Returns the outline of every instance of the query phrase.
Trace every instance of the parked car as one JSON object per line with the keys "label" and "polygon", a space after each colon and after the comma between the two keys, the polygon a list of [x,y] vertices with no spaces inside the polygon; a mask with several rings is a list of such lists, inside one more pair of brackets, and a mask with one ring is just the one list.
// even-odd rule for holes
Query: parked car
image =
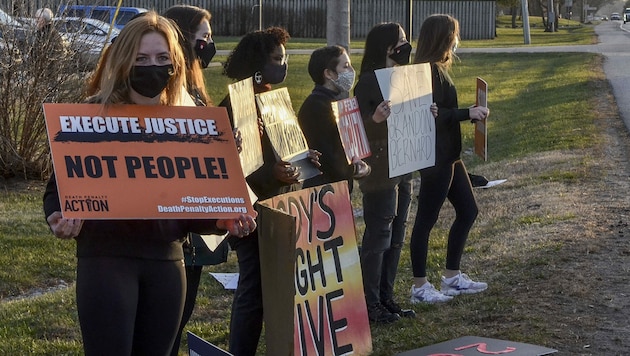
{"label": "parked car", "polygon": [[9,14],[0,9],[0,25],[2,25],[7,26],[5,25],[14,26],[21,26],[21,24],[10,16]]}
{"label": "parked car", "polygon": [[117,37],[120,31],[114,27],[110,29],[110,25],[102,21],[90,18],[73,17],[53,18],[54,26],[68,44],[73,53],[77,54],[81,66],[87,69],[91,69],[95,67],[105,46],[110,43],[112,38]]}
{"label": "parked car", "polygon": [[26,27],[5,12],[0,9],[0,38],[2,38],[3,47],[7,49],[7,46],[11,47],[13,51],[19,51],[19,48],[23,47],[28,37],[28,31]]}
{"label": "parked car", "polygon": [[611,14],[610,19],[613,20],[621,20],[621,17],[619,13],[614,12],[614,13]]}
{"label": "parked car", "polygon": [[630,21],[630,8],[625,8],[623,16],[623,20],[624,24]]}
{"label": "parked car", "polygon": [[120,7],[114,22],[114,17],[117,7],[115,6],[78,5],[61,5],[59,9],[59,17],[72,17],[91,18],[103,21],[109,24],[114,23],[114,26],[118,29],[122,29],[127,22],[137,14],[147,12],[148,9],[136,7]]}

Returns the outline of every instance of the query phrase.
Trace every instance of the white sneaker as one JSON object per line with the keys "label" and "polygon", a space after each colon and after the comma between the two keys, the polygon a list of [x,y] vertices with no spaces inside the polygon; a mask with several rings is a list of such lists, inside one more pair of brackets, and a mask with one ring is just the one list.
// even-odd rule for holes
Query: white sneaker
{"label": "white sneaker", "polygon": [[454,277],[448,278],[442,276],[441,288],[441,292],[446,295],[451,296],[456,296],[462,294],[473,294],[481,292],[487,289],[488,285],[484,282],[477,282],[472,280],[464,273],[460,273]]}
{"label": "white sneaker", "polygon": [[411,290],[411,295],[410,302],[414,304],[419,303],[426,303],[431,304],[447,302],[453,299],[453,297],[442,294],[441,292],[435,289],[431,283],[428,282],[424,284],[419,288],[416,288],[415,285],[412,285]]}

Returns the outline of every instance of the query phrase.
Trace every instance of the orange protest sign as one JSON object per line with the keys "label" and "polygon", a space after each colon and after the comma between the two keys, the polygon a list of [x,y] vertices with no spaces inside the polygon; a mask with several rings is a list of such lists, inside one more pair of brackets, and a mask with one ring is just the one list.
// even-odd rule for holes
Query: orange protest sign
{"label": "orange protest sign", "polygon": [[352,163],[353,156],[362,159],[370,156],[371,152],[368,140],[363,123],[356,96],[331,103],[341,140],[346,156],[348,164]]}
{"label": "orange protest sign", "polygon": [[[291,226],[285,221],[263,213],[259,239],[263,276],[263,299],[265,303],[265,318],[267,325],[280,326],[266,331],[266,339],[275,341],[274,345],[267,345],[267,351],[273,349],[273,354],[316,355],[369,355],[372,350],[372,342],[363,287],[361,268],[357,247],[353,213],[347,182],[342,181],[279,195],[259,203],[295,217],[295,224]],[[293,318],[293,338],[287,331],[286,323]],[[287,301],[294,299],[293,310],[287,309]],[[272,273],[264,272],[275,264],[277,268]],[[288,232],[295,235],[293,242],[290,237],[281,235]],[[295,230],[289,232],[287,228],[292,226]],[[293,352],[286,349],[293,346]],[[271,291],[273,299],[269,301]],[[287,310],[291,315],[285,315]]]}
{"label": "orange protest sign", "polygon": [[253,212],[228,117],[225,108],[124,105],[105,106],[98,104],[44,104],[45,117],[63,216],[67,218],[98,219],[195,219],[230,218]]}

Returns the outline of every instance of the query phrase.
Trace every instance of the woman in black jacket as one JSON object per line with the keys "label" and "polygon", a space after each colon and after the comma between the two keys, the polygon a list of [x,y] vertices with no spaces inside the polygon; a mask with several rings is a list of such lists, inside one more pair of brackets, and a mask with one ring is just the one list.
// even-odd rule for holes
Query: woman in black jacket
{"label": "woman in black jacket", "polygon": [[308,66],[309,73],[315,84],[313,91],[305,100],[298,113],[298,121],[310,148],[316,149],[323,155],[319,158],[321,174],[305,181],[304,188],[346,180],[348,181],[349,191],[352,192],[354,178],[359,179],[370,173],[369,166],[363,161],[355,157],[349,165],[341,140],[331,104],[335,101],[347,98],[351,89],[354,84],[355,72],[345,48],[338,46],[328,46],[316,50],[312,53]]}
{"label": "woman in black jacket", "polygon": [[[185,293],[185,276],[183,260],[182,241],[189,232],[231,234],[242,237],[256,229],[254,217],[242,214],[239,219],[197,220],[84,220],[63,218],[54,174],[47,185],[43,200],[45,216],[53,234],[60,239],[76,239],[77,251],[77,268],[76,299],[85,355],[168,355],[172,348],[181,319]],[[177,40],[177,31],[167,19],[151,12],[128,23],[107,52],[107,58],[100,63],[95,76],[102,79],[95,87],[97,93],[87,101],[101,104],[178,105],[184,92],[185,70],[184,58]]]}
{"label": "woman in black jacket", "polygon": [[415,312],[403,309],[394,301],[394,285],[400,256],[405,236],[412,191],[412,177],[411,173],[389,179],[388,140],[387,120],[390,115],[390,102],[383,99],[374,70],[408,64],[411,51],[411,47],[401,26],[396,23],[382,23],[373,27],[366,38],[365,49],[359,80],[354,91],[358,101],[372,155],[364,160],[371,166],[371,173],[359,181],[359,186],[362,193],[363,215],[366,226],[362,241],[360,255],[365,296],[368,309],[368,317],[371,322],[382,323],[394,322],[402,316],[414,318]]}
{"label": "woman in black jacket", "polygon": [[[239,270],[238,285],[233,298],[230,325],[229,351],[236,356],[254,356],[256,352],[263,325],[263,305],[261,271],[258,238],[258,229],[246,238],[231,235],[228,239],[230,245],[237,255]],[[239,42],[229,56],[224,66],[224,75],[236,81],[252,77],[254,94],[263,93],[272,90],[272,86],[283,82],[286,76],[288,66],[285,45],[290,37],[288,32],[280,27],[272,27],[262,30],[249,32]],[[299,173],[291,163],[276,159],[273,147],[266,132],[262,131],[261,143],[264,165],[246,177],[247,182],[260,201],[265,200],[277,195],[300,189],[302,184],[298,181]],[[227,108],[228,114],[232,119],[232,109],[228,95],[219,105]],[[312,151],[309,155],[314,165],[318,166],[318,152]]]}
{"label": "woman in black jacket", "polygon": [[[460,261],[470,229],[476,218],[478,210],[467,171],[461,158],[461,137],[460,122],[480,120],[486,118],[490,112],[484,107],[458,108],[457,93],[449,72],[459,39],[459,25],[456,19],[448,15],[437,14],[427,18],[421,28],[414,63],[431,63],[432,73],[433,101],[438,105],[438,115],[436,119],[436,149],[435,166],[420,171],[421,181],[418,198],[418,209],[410,243],[412,268],[414,277],[414,284],[411,288],[411,303],[423,303],[447,302],[455,295],[477,293],[487,289],[487,284],[483,282],[476,282],[460,271]],[[445,270],[442,277],[440,292],[436,290],[426,277],[426,264],[430,233],[438,218],[442,206],[447,197],[452,204],[457,215],[449,233]]]}

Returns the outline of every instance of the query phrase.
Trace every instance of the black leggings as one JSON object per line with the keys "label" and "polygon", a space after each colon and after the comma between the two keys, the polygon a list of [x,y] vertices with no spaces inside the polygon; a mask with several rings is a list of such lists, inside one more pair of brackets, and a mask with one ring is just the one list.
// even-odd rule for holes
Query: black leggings
{"label": "black leggings", "polygon": [[469,232],[478,214],[478,209],[466,169],[462,161],[458,160],[451,165],[437,166],[420,171],[421,180],[418,198],[418,208],[410,242],[410,247],[412,267],[414,277],[426,277],[426,265],[430,233],[437,220],[444,201],[448,198],[455,210],[456,216],[449,232],[446,262],[446,269],[459,271],[461,258]]}
{"label": "black leggings", "polygon": [[147,260],[129,258],[97,257],[87,258],[78,258],[76,290],[78,313],[86,356],[97,355],[169,355],[175,339],[181,319],[185,293],[185,278],[183,260],[173,261]]}
{"label": "black leggings", "polygon": [[186,287],[187,286],[185,303],[183,311],[182,320],[171,352],[171,356],[178,356],[183,330],[190,319],[196,303],[196,299],[200,282],[203,266],[192,265],[188,266],[185,266],[186,282],[187,280]]}

